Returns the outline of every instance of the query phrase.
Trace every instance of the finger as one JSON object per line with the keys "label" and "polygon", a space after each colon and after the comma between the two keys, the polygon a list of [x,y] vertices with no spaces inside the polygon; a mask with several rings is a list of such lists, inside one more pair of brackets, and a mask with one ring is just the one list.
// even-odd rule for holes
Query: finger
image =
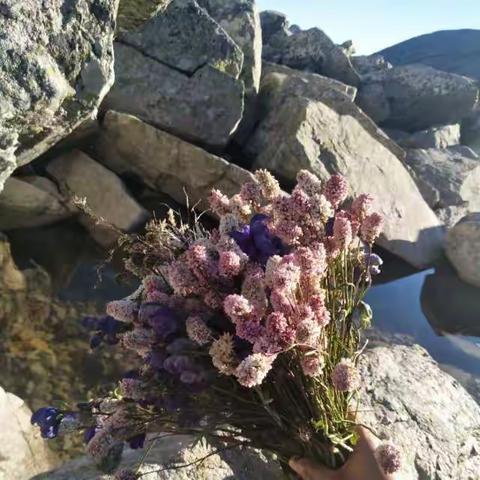
{"label": "finger", "polygon": [[304,480],[333,480],[334,478],[332,471],[308,459],[302,458],[292,458],[289,462],[289,466]]}

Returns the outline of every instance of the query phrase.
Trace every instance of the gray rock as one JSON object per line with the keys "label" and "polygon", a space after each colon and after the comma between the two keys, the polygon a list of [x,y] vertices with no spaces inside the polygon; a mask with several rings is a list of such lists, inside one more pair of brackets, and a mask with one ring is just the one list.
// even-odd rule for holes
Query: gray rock
{"label": "gray rock", "polygon": [[[13,259],[9,242],[7,237],[2,233],[0,233],[0,290],[3,295],[13,292],[21,292],[27,290],[27,280],[22,272],[18,268]],[[3,395],[3,391],[0,386],[0,396]]]}
{"label": "gray rock", "polygon": [[455,225],[465,216],[469,213],[469,209],[467,203],[459,205],[454,205],[435,209],[435,212],[440,221],[445,225],[447,229],[451,228]]}
{"label": "gray rock", "polygon": [[70,199],[76,198],[85,200],[87,208],[98,218],[113,226],[114,230],[98,223],[93,219],[84,214],[80,216],[81,223],[88,229],[95,240],[105,246],[110,246],[117,238],[120,231],[131,231],[143,224],[148,219],[148,212],[144,209],[130,196],[123,183],[116,175],[83,153],[77,150],[60,156],[56,158],[48,164],[47,171],[58,183],[63,194]]}
{"label": "gray rock", "polygon": [[289,27],[289,23],[286,15],[280,12],[272,10],[265,10],[260,13],[261,26],[263,43],[268,44],[271,37],[276,34],[290,35]]}
{"label": "gray rock", "polygon": [[461,220],[452,228],[448,232],[446,246],[446,252],[447,256],[462,280],[475,286],[480,287],[480,213],[470,213]]}
{"label": "gray rock", "polygon": [[172,0],[165,8],[160,11],[136,30],[121,32],[118,37],[118,41],[134,48],[153,59],[169,67],[190,75],[194,74],[199,69],[206,65],[211,65],[236,78],[241,74],[243,63],[243,54],[240,48],[209,14],[194,0]]}
{"label": "gray rock", "polygon": [[412,133],[412,134],[405,133],[402,138],[396,138],[397,143],[404,148],[425,149],[431,148],[441,149],[460,144],[460,125],[458,124],[436,127]]}
{"label": "gray rock", "polygon": [[113,82],[113,51],[112,44],[118,0],[27,0],[20,2],[16,0],[0,0],[0,7],[0,63],[3,67],[0,82],[0,191],[4,181],[16,167],[28,163],[72,131],[94,112]]}
{"label": "gray rock", "polygon": [[413,132],[437,125],[455,124],[472,111],[478,100],[478,87],[473,80],[457,75],[444,72],[422,65],[407,65],[372,73],[363,77],[357,98],[358,105],[376,122],[383,126]]}
{"label": "gray rock", "polygon": [[355,46],[352,40],[348,40],[342,43],[343,44],[338,45],[345,53],[348,57],[352,57],[355,54],[356,50]]}
{"label": "gray rock", "polygon": [[258,92],[260,81],[261,71],[262,33],[259,13],[255,0],[198,0],[199,5],[205,8],[241,49],[244,55],[244,62],[240,78],[244,81],[246,90],[251,91]]}
{"label": "gray rock", "polygon": [[243,85],[241,81],[223,73],[209,65],[205,65],[190,76],[184,74],[150,58],[132,47],[117,43],[115,47],[116,63],[116,82],[102,108],[116,110],[137,115],[149,123],[192,141],[215,147],[225,146],[241,120],[243,108]]}
{"label": "gray rock", "polygon": [[31,412],[22,399],[0,388],[0,424],[2,428],[2,441],[0,445],[0,479],[29,479],[38,474],[52,469],[58,464],[58,460],[38,433],[37,429],[32,426],[30,422]]}
{"label": "gray rock", "polygon": [[153,189],[165,193],[181,204],[186,204],[186,193],[191,207],[203,199],[198,209],[207,208],[206,200],[212,188],[219,188],[228,195],[236,194],[244,182],[252,179],[252,174],[245,170],[165,132],[155,128],[130,115],[109,111],[105,117],[96,150],[96,157],[109,168],[119,174],[131,173],[137,176],[147,185]]}
{"label": "gray rock", "polygon": [[382,55],[374,54],[376,55],[367,55],[351,56],[351,60],[352,64],[357,71],[361,75],[367,75],[374,72],[387,70],[393,67]]}
{"label": "gray rock", "polygon": [[0,194],[0,230],[6,231],[12,229],[33,227],[51,224],[69,217],[73,213],[68,209],[64,200],[61,196],[55,184],[46,178],[31,176],[29,177],[9,177],[5,183],[4,190]]}
{"label": "gray rock", "polygon": [[[149,452],[149,454],[140,470],[142,474],[141,478],[147,480],[253,480],[259,478],[263,480],[278,480],[282,478],[278,464],[268,460],[262,454],[252,450],[242,449],[231,451],[227,454],[214,454],[216,448],[202,444],[198,444],[192,448],[193,437],[185,436],[176,436],[158,440]],[[99,474],[89,458],[84,457],[65,464],[60,469],[37,476],[31,480],[113,480],[112,476]],[[126,452],[122,461],[121,468],[136,468],[144,452],[130,450]],[[207,455],[212,455],[203,462],[187,468],[171,469],[176,465],[183,465],[203,458]]]}
{"label": "gray rock", "polygon": [[376,198],[376,208],[384,215],[386,222],[380,245],[416,266],[426,265],[435,259],[441,249],[442,233],[438,219],[422,198],[414,182],[402,162],[404,152],[382,132],[352,101],[350,97],[331,87],[325,78],[322,86],[318,76],[305,73],[303,82],[296,82],[295,78],[282,81],[277,81],[277,74],[267,74],[262,78],[261,97],[265,113],[248,146],[249,153],[255,157],[254,167],[267,168],[289,183],[293,182],[299,169],[309,169],[324,179],[337,172],[346,176],[350,184],[352,196],[367,191]]}
{"label": "gray rock", "polygon": [[461,124],[461,143],[466,145],[470,147],[480,155],[480,104],[468,117],[464,118]]}
{"label": "gray rock", "polygon": [[282,31],[275,34],[264,44],[263,57],[266,61],[277,63],[293,68],[321,74],[354,86],[359,85],[360,77],[353,67],[349,58],[341,47],[337,46],[323,31],[317,28],[310,29],[287,35]]}
{"label": "gray rock", "polygon": [[470,211],[478,211],[480,207],[480,160],[472,150],[464,146],[458,146],[444,149],[412,149],[407,152],[406,162],[414,173],[414,178],[420,191],[427,202],[433,209],[455,206],[463,207]]}
{"label": "gray rock", "polygon": [[480,469],[480,407],[458,382],[441,370],[424,349],[418,346],[388,346],[374,348],[368,351],[362,359],[360,368],[363,381],[360,410],[363,422],[368,425],[383,438],[389,438],[399,447],[403,455],[403,466],[401,471],[395,475],[395,480],[424,480],[428,479],[445,480],[477,480]]}
{"label": "gray rock", "polygon": [[437,69],[473,78],[480,80],[480,30],[467,29],[439,31],[416,37],[392,46],[379,52],[390,62],[396,65],[403,65],[417,63],[431,66]]}

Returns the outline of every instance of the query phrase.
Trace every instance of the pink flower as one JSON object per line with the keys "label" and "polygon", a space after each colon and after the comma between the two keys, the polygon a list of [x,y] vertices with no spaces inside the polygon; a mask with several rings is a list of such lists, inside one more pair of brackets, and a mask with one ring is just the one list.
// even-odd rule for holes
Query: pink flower
{"label": "pink flower", "polygon": [[122,346],[127,349],[135,351],[139,356],[145,357],[150,351],[152,346],[157,339],[154,331],[149,328],[137,327],[132,330],[123,334],[120,341]]}
{"label": "pink flower", "polygon": [[154,303],[167,304],[169,300],[170,296],[167,294],[161,291],[155,290],[150,290],[146,292],[145,301],[146,302],[150,303]]}
{"label": "pink flower", "polygon": [[380,234],[382,230],[384,222],[383,217],[377,213],[373,213],[365,218],[361,226],[360,233],[361,238],[367,243],[371,245],[377,238]]}
{"label": "pink flower", "polygon": [[216,189],[212,189],[208,200],[210,207],[214,213],[220,216],[224,215],[230,212],[230,202],[227,196],[220,191]]}
{"label": "pink flower", "polygon": [[199,345],[204,345],[208,343],[212,340],[212,334],[210,330],[202,318],[197,315],[188,317],[185,324],[188,337],[195,343]]}
{"label": "pink flower", "polygon": [[165,287],[165,282],[162,277],[161,277],[154,275],[149,275],[143,279],[142,284],[143,284],[144,290],[147,294],[153,291],[164,291]]}
{"label": "pink flower", "polygon": [[320,181],[317,176],[307,170],[300,170],[297,174],[297,186],[306,192],[309,196],[320,195],[322,192],[322,185]]}
{"label": "pink flower", "polygon": [[295,255],[291,254],[283,257],[272,277],[273,288],[279,288],[292,291],[295,291],[298,287],[300,281],[301,269],[297,262]]}
{"label": "pink flower", "polygon": [[264,327],[258,322],[254,320],[246,319],[238,319],[236,323],[236,335],[240,338],[254,344],[260,336],[261,337],[264,333]]}
{"label": "pink flower", "polygon": [[217,310],[221,309],[223,305],[224,299],[218,291],[211,289],[207,290],[205,294],[203,295],[203,299],[206,305],[212,309]]}
{"label": "pink flower", "polygon": [[199,283],[188,266],[182,260],[177,260],[168,266],[167,272],[168,280],[175,293],[181,296],[187,296],[195,293],[199,294]]}
{"label": "pink flower", "polygon": [[218,277],[218,262],[213,257],[212,253],[208,251],[207,246],[200,244],[193,244],[186,252],[185,257],[190,270],[196,275],[198,279],[202,280],[210,281]]}
{"label": "pink flower", "polygon": [[238,362],[234,351],[233,336],[226,332],[213,342],[209,350],[209,353],[212,359],[212,363],[219,372],[225,375],[232,375],[235,371]]}
{"label": "pink flower", "polygon": [[272,200],[279,195],[280,195],[281,191],[280,186],[277,180],[273,177],[271,173],[266,170],[258,170],[254,173],[255,179],[259,182],[262,192],[263,196],[268,200]]}
{"label": "pink flower", "polygon": [[353,238],[352,233],[352,226],[350,221],[344,213],[345,212],[339,211],[335,217],[333,229],[334,237],[341,250],[348,249],[351,243]]}
{"label": "pink flower", "polygon": [[138,307],[136,303],[130,300],[124,299],[109,302],[106,307],[106,314],[114,318],[119,321],[129,323],[133,322],[136,318],[138,313]]}
{"label": "pink flower", "polygon": [[145,386],[140,380],[132,378],[125,378],[119,382],[119,390],[122,396],[129,399],[136,400],[140,400],[144,399],[146,393]]}
{"label": "pink flower", "polygon": [[255,353],[245,358],[240,364],[235,371],[235,375],[239,383],[244,387],[251,388],[261,384],[272,367],[272,364],[275,358],[274,356],[269,356],[258,353]]}
{"label": "pink flower", "polygon": [[252,214],[252,209],[249,203],[244,200],[240,195],[241,194],[237,194],[230,198],[230,203],[232,211],[238,218],[245,219]]}
{"label": "pink flower", "polygon": [[358,372],[354,364],[351,359],[344,358],[337,364],[331,374],[331,378],[334,388],[340,391],[345,392],[349,392],[355,390],[359,387],[360,380]]}
{"label": "pink flower", "polygon": [[312,318],[303,320],[298,324],[296,331],[296,339],[299,344],[303,345],[307,345],[313,347],[317,346],[322,330],[318,323]]}
{"label": "pink flower", "polygon": [[270,288],[274,287],[273,286],[273,278],[276,270],[280,264],[282,259],[283,258],[278,255],[272,255],[268,260],[266,264],[265,271],[265,285]]}
{"label": "pink flower", "polygon": [[272,312],[267,318],[265,331],[263,336],[254,344],[254,352],[259,353],[274,354],[292,347],[295,341],[295,330],[288,322],[285,316],[279,312]]}
{"label": "pink flower", "polygon": [[103,429],[98,431],[88,443],[87,448],[86,447],[87,452],[94,460],[99,461],[105,458],[113,446],[115,441],[112,435],[108,432]]}
{"label": "pink flower", "polygon": [[265,282],[264,273],[261,267],[249,265],[242,284],[242,295],[249,301],[253,308],[252,315],[259,321],[264,315],[268,306],[268,302],[265,287],[266,289]]}
{"label": "pink flower", "polygon": [[293,215],[300,219],[304,216],[308,214],[312,206],[310,198],[302,189],[297,186],[293,191],[290,200],[291,207]]}
{"label": "pink flower", "polygon": [[353,200],[351,207],[351,211],[358,221],[361,222],[369,215],[372,213],[373,197],[368,194],[360,194],[357,198]]}
{"label": "pink flower", "polygon": [[377,460],[379,464],[382,468],[385,473],[389,475],[395,473],[400,469],[401,465],[401,455],[398,449],[392,443],[388,443],[386,444],[382,444],[377,448],[375,453]]}
{"label": "pink flower", "polygon": [[234,277],[238,275],[242,269],[242,264],[241,257],[235,251],[229,250],[227,251],[221,251],[219,254],[219,269],[220,275],[225,277],[230,278]]}
{"label": "pink flower", "polygon": [[330,177],[330,178],[326,183],[324,187],[324,194],[328,201],[336,208],[346,199],[348,192],[348,185],[346,179],[341,175],[336,174]]}
{"label": "pink flower", "polygon": [[252,304],[244,296],[236,294],[231,294],[226,297],[223,303],[224,310],[227,316],[235,323],[240,319],[251,315],[253,308]]}
{"label": "pink flower", "polygon": [[330,321],[330,314],[328,310],[325,305],[324,299],[322,295],[314,295],[309,298],[309,304],[312,309],[315,319],[320,326],[326,326]]}
{"label": "pink flower", "polygon": [[334,236],[329,236],[324,238],[324,245],[327,253],[327,257],[330,259],[335,259],[340,253],[340,246],[337,240]]}
{"label": "pink flower", "polygon": [[240,196],[244,201],[253,203],[257,205],[261,203],[262,199],[262,190],[260,184],[256,182],[250,181],[252,182],[247,182],[242,185],[240,192]]}
{"label": "pink flower", "polygon": [[301,364],[304,374],[311,377],[315,377],[321,374],[325,365],[325,361],[323,357],[316,352],[308,352],[303,356]]}
{"label": "pink flower", "polygon": [[283,313],[288,316],[292,313],[296,303],[293,298],[292,293],[284,289],[280,288],[275,288],[277,289],[273,289],[270,295],[270,301],[274,310]]}
{"label": "pink flower", "polygon": [[318,194],[311,197],[311,201],[312,207],[309,213],[312,220],[318,226],[326,223],[334,214],[334,210],[332,205],[323,194]]}
{"label": "pink flower", "polygon": [[303,236],[303,231],[301,227],[294,221],[290,220],[281,220],[276,224],[274,228],[274,232],[282,241],[288,245],[296,245]]}

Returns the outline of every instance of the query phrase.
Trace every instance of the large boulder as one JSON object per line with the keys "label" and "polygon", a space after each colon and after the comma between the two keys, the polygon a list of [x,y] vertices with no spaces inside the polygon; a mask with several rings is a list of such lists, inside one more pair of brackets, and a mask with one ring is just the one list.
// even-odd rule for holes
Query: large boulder
{"label": "large boulder", "polygon": [[[85,199],[87,213],[92,213],[96,218],[91,218],[85,213],[80,216],[80,221],[91,233],[94,239],[104,246],[110,246],[118,236],[118,231],[131,231],[142,225],[148,219],[148,212],[135,201],[130,195],[122,181],[112,172],[83,153],[77,150],[60,156],[51,161],[47,167],[48,173],[55,179],[64,195],[73,200],[75,196],[78,200]],[[98,223],[98,219],[104,221],[108,224],[113,226],[115,230]]]}
{"label": "large boulder", "polygon": [[242,118],[244,89],[243,82],[239,78],[243,64],[243,53],[226,32],[193,0],[172,0],[167,6],[136,30],[121,33],[115,44],[115,67],[116,81],[102,108],[113,109],[136,115],[148,122],[182,137],[198,143],[214,147],[225,147]]}
{"label": "large boulder", "polygon": [[471,213],[465,217],[452,228],[448,232],[446,246],[446,254],[459,276],[464,281],[480,288],[480,213]]}
{"label": "large boulder", "polygon": [[432,148],[437,149],[441,149],[460,144],[460,124],[455,124],[430,128],[412,133],[395,130],[387,130],[386,133],[404,148],[425,149]]}
{"label": "large boulder", "polygon": [[363,423],[368,425],[383,438],[389,438],[399,447],[403,454],[402,469],[395,476],[395,480],[476,480],[480,471],[480,407],[456,380],[441,370],[424,349],[418,346],[390,346],[369,349],[361,361],[362,389],[360,410]]}
{"label": "large boulder", "polygon": [[266,44],[264,35],[263,58],[267,61],[284,65],[296,69],[324,75],[354,86],[359,85],[360,77],[353,67],[349,57],[342,48],[334,43],[322,30],[315,28],[292,33],[282,28],[277,32],[269,37]]}
{"label": "large boulder", "polygon": [[376,122],[383,126],[412,132],[425,129],[432,126],[456,123],[472,111],[478,100],[478,87],[475,81],[458,75],[440,71],[428,66],[420,65],[396,66],[391,69],[375,72],[363,77],[357,100],[358,105]]}
{"label": "large boulder", "polygon": [[199,5],[205,8],[209,13],[213,17],[241,49],[244,55],[244,62],[240,78],[244,81],[246,90],[249,91],[258,92],[261,74],[262,48],[262,35],[260,17],[255,0],[198,0]]}
{"label": "large boulder", "polygon": [[38,474],[52,469],[58,464],[58,460],[38,433],[37,429],[30,424],[31,412],[23,400],[0,387],[0,424],[2,428],[2,440],[0,444],[0,479],[29,479]]}
{"label": "large boulder", "polygon": [[286,36],[292,33],[289,28],[289,23],[287,17],[284,13],[278,11],[270,10],[265,10],[260,13],[262,36],[263,44],[268,44],[271,37],[275,35],[280,33]]}
{"label": "large boulder", "polygon": [[244,182],[253,179],[252,174],[245,170],[159,129],[153,127],[130,115],[109,111],[104,118],[96,150],[96,157],[109,168],[121,175],[125,174],[136,175],[147,185],[153,189],[165,193],[181,204],[186,204],[187,198],[191,207],[201,200],[199,208],[207,208],[206,200],[212,188],[217,188],[229,195],[236,193]]}
{"label": "large boulder", "polygon": [[374,55],[364,55],[352,56],[350,57],[352,64],[357,71],[361,76],[370,74],[374,72],[387,70],[392,68],[392,65],[381,55],[376,54]]}
{"label": "large boulder", "polygon": [[397,44],[378,52],[394,65],[403,65],[417,63],[431,66],[437,69],[473,78],[480,80],[480,30],[468,29],[452,30],[439,31],[413,38]]}
{"label": "large boulder", "polygon": [[52,181],[44,177],[32,176],[24,177],[9,177],[5,183],[4,190],[0,194],[0,230],[6,230],[47,225],[64,219],[72,215],[56,186]]}
{"label": "large boulder", "polygon": [[3,187],[3,183],[16,167],[30,162],[94,114],[99,104],[113,83],[113,49],[112,45],[118,0],[27,0],[20,2],[16,0],[0,0],[0,61],[2,72],[0,79],[0,191]]}
{"label": "large boulder", "polygon": [[416,266],[423,266],[434,260],[439,252],[442,239],[440,224],[435,215],[422,198],[414,182],[402,162],[403,151],[394,143],[352,102],[352,98],[329,86],[327,80],[319,81],[317,76],[303,72],[304,81],[295,83],[289,75],[267,74],[262,79],[261,95],[265,113],[248,146],[249,153],[255,157],[254,166],[271,170],[286,182],[292,183],[299,169],[309,169],[324,179],[337,172],[346,176],[350,184],[352,196],[367,191],[376,198],[376,207],[385,217],[385,227],[380,242],[382,246]]}
{"label": "large boulder", "polygon": [[456,146],[445,149],[412,149],[407,151],[406,162],[413,171],[415,181],[427,203],[434,209],[452,206],[463,206],[471,211],[480,211],[480,159],[472,150],[464,146]]}

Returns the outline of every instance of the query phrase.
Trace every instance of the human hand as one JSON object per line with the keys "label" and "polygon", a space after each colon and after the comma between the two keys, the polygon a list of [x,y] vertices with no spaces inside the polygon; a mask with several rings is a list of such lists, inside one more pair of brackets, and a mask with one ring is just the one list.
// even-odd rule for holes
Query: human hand
{"label": "human hand", "polygon": [[334,471],[320,465],[308,459],[291,459],[289,463],[290,467],[304,480],[394,480],[393,476],[384,473],[377,462],[375,455],[375,451],[377,444],[376,440],[368,430],[360,426],[358,429],[359,440],[354,451],[344,466],[338,470]]}

